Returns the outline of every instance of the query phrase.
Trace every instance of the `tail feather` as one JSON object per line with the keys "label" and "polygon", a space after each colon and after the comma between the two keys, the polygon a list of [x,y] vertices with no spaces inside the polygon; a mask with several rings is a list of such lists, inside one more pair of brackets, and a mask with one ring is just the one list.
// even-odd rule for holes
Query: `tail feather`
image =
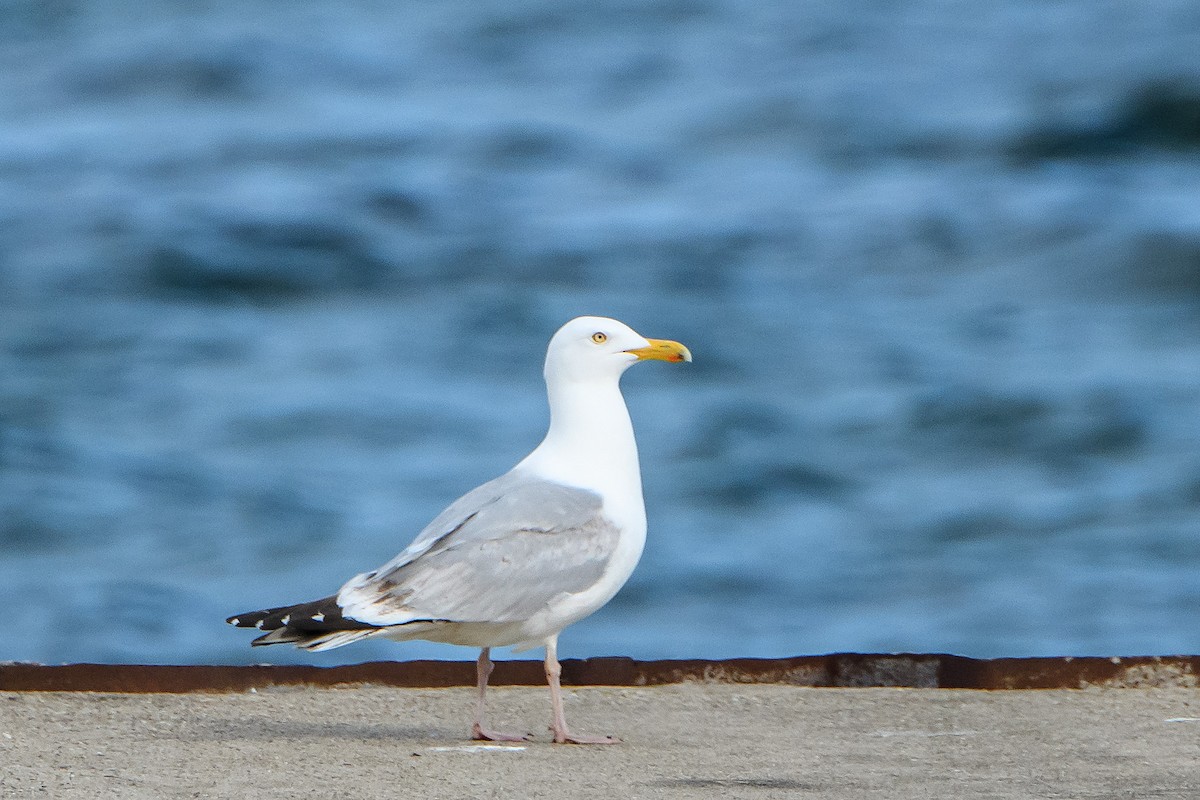
{"label": "tail feather", "polygon": [[227,618],[227,622],[238,627],[258,629],[269,632],[251,642],[257,646],[288,643],[310,650],[321,650],[333,648],[377,634],[386,628],[345,617],[335,595],[315,601],[243,613]]}
{"label": "tail feather", "polygon": [[350,630],[338,631],[321,634],[304,634],[287,627],[283,627],[272,631],[251,641],[252,646],[263,646],[275,644],[291,643],[300,648],[311,651],[321,651],[336,648],[381,633],[385,628],[373,628],[362,630]]}

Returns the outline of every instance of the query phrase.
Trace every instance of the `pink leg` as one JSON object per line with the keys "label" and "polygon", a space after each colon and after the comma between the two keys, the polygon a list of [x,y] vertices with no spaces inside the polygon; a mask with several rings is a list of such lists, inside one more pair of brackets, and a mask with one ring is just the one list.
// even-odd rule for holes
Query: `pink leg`
{"label": "pink leg", "polygon": [[476,740],[493,741],[524,741],[530,739],[529,735],[524,736],[497,732],[487,729],[485,725],[485,693],[488,680],[493,669],[493,665],[490,659],[490,648],[483,648],[477,661],[477,685],[478,693],[475,718],[472,727],[472,738]]}
{"label": "pink leg", "polygon": [[557,658],[557,635],[546,640],[545,671],[550,689],[553,715],[552,730],[555,743],[584,744],[615,744],[622,741],[614,736],[590,736],[571,734],[567,728],[560,684],[561,666]]}

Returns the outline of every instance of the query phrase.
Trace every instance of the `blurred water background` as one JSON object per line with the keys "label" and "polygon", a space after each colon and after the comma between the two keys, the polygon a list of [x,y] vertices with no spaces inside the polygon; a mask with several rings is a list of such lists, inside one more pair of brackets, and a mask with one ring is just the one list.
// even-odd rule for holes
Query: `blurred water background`
{"label": "blurred water background", "polygon": [[641,567],[611,606],[563,634],[562,655],[707,658],[849,651],[947,651],[975,656],[1200,652],[1200,4],[1190,0],[816,3],[787,0],[559,0],[396,3],[0,1],[0,628],[0,659],[166,663],[353,662],[378,658],[473,657],[466,649],[380,642],[314,655],[283,648],[253,650],[222,618],[247,609],[314,598],[393,555],[451,498],[508,468],[538,442],[546,425],[540,365],[550,333],[579,313],[606,314],[693,348],[691,368],[642,365],[623,381],[640,440],[651,534]]}

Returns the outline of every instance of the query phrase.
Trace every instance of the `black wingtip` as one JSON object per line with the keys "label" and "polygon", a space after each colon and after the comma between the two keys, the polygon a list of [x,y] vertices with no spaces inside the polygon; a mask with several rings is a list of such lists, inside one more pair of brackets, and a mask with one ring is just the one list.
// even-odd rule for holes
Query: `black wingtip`
{"label": "black wingtip", "polygon": [[[285,629],[300,639],[315,635],[347,630],[369,630],[380,626],[361,622],[343,616],[341,607],[337,603],[337,596],[333,595],[320,600],[293,605],[246,612],[226,618],[226,622],[240,628],[254,628],[267,632]],[[272,644],[282,641],[289,641],[281,635],[263,644]]]}
{"label": "black wingtip", "polygon": [[226,618],[225,623],[238,627],[255,627],[255,623],[259,620],[263,619],[266,615],[264,611],[257,611],[255,612],[245,612]]}

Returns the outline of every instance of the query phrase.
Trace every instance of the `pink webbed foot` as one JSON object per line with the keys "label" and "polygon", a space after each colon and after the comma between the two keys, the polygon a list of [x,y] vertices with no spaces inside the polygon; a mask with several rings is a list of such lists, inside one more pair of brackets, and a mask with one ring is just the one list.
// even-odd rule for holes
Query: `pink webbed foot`
{"label": "pink webbed foot", "polygon": [[472,726],[472,739],[479,741],[510,742],[522,742],[529,741],[533,738],[531,734],[522,735],[499,732],[484,728],[477,723]]}
{"label": "pink webbed foot", "polygon": [[565,730],[555,730],[551,728],[554,735],[553,742],[560,744],[591,745],[608,745],[622,743],[620,738],[613,736],[593,736],[578,734],[573,734]]}

